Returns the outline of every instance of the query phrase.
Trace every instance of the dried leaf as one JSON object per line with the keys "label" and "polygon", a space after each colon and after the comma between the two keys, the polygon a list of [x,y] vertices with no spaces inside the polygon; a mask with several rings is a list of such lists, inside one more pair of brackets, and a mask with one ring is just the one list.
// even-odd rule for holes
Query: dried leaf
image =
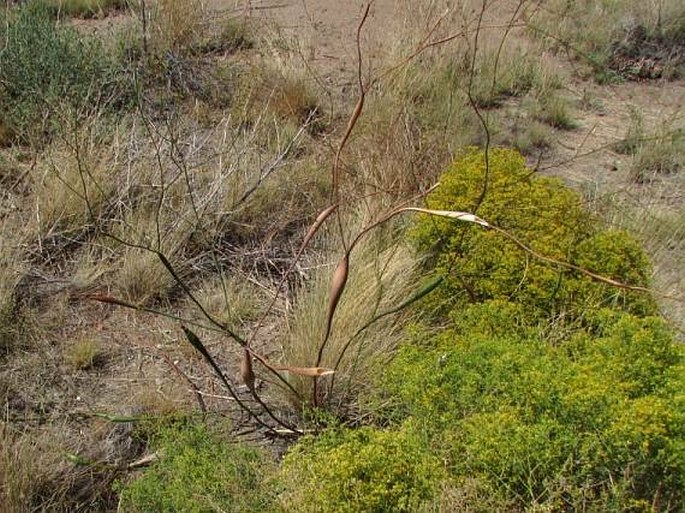
{"label": "dried leaf", "polygon": [[295,374],[308,377],[319,377],[334,374],[334,370],[320,367],[302,367],[280,366],[275,367],[275,369],[279,371],[286,371]]}
{"label": "dried leaf", "polygon": [[490,228],[492,226],[486,221],[471,213],[458,211],[434,210],[415,207],[407,207],[401,210],[408,211],[413,211],[437,216],[446,217],[472,223],[478,224],[482,226]]}

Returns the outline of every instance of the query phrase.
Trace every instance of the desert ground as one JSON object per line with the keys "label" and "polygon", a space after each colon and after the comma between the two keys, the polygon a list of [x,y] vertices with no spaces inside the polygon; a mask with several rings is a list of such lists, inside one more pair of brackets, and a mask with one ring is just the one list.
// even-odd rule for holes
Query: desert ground
{"label": "desert ground", "polygon": [[[322,421],[308,416],[309,402],[288,393],[277,375],[289,367],[289,387],[309,393],[312,372],[326,372],[338,364],[349,388],[325,411],[350,426],[370,426],[378,416],[364,396],[372,386],[354,362],[318,353],[305,343],[332,329],[330,347],[353,347],[367,313],[388,310],[422,281],[413,277],[418,264],[395,244],[390,247],[361,244],[347,289],[378,279],[378,291],[346,292],[337,306],[329,282],[355,235],[399,206],[420,206],[442,173],[465,147],[519,149],[533,175],[560,178],[604,226],[628,230],[652,261],[649,288],[675,339],[685,341],[685,78],[666,74],[661,52],[636,57],[606,80],[581,53],[530,30],[539,17],[539,2],[510,0],[472,1],[207,0],[186,5],[164,0],[166,30],[152,6],[146,15],[143,2],[83,16],[56,15],[78,33],[106,40],[118,37],[136,92],[125,115],[96,110],[74,122],[55,106],[63,131],[29,126],[40,142],[18,136],[0,147],[2,300],[13,299],[7,316],[0,305],[0,345],[1,473],[0,511],[122,511],[120,488],[163,456],[150,446],[141,419],[210,417],[230,424],[229,435],[279,460],[303,433],[316,433]],[[401,314],[383,318],[369,339],[392,355],[416,320]],[[465,74],[444,100],[439,66],[452,64]],[[322,211],[334,204],[339,207],[311,240],[305,235]],[[185,328],[192,328],[224,373],[224,379],[191,340]],[[212,40],[216,26],[231,26],[231,39]],[[245,380],[245,358],[253,364],[258,378]],[[652,511],[670,511],[655,494]],[[685,41],[668,55],[685,57]],[[360,343],[361,361],[372,351]],[[641,76],[645,61],[655,70]]]}

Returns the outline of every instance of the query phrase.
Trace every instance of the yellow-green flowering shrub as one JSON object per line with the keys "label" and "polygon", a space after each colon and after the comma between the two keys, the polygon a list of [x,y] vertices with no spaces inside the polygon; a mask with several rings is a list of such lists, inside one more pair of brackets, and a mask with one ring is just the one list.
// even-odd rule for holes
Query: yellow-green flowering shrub
{"label": "yellow-green flowering shrub", "polygon": [[[627,232],[619,230],[602,230],[581,241],[572,255],[573,263],[581,268],[593,271],[605,277],[631,285],[645,286],[650,283],[651,265],[648,258],[638,242]],[[656,310],[654,300],[649,294],[629,291],[587,279],[578,279],[568,284],[569,295],[576,298],[581,307],[586,306],[591,308],[600,303],[604,306],[632,312],[641,315],[654,314]]]}
{"label": "yellow-green flowering shrub", "polygon": [[410,424],[399,430],[384,430],[369,428],[350,430],[331,431],[317,438],[305,439],[293,448],[283,461],[282,480],[285,490],[282,496],[282,505],[285,511],[300,512],[347,512],[352,513],[413,512],[432,497],[445,475],[440,460],[429,451],[421,433],[416,431]]}
{"label": "yellow-green flowering shrub", "polygon": [[448,465],[450,476],[456,482],[474,478],[501,500],[523,510],[539,504],[549,508],[591,509],[624,511],[649,509],[656,496],[675,511],[685,505],[685,433],[683,401],[685,394],[685,377],[674,372],[683,365],[683,352],[661,319],[604,310],[592,332],[579,332],[564,342],[552,345],[544,336],[545,332],[528,324],[519,306],[498,301],[469,306],[462,316],[462,321],[429,341],[406,344],[385,375],[386,392],[402,405],[399,415],[421,422]]}
{"label": "yellow-green flowering shrub", "polygon": [[[523,157],[513,149],[494,149],[489,152],[487,162],[483,151],[471,150],[456,161],[441,177],[439,187],[427,197],[428,208],[473,212],[508,232],[534,251],[547,257],[577,265],[595,273],[632,285],[648,285],[649,263],[636,242],[624,232],[597,231],[594,220],[582,207],[579,196],[556,179],[539,176],[526,166]],[[418,248],[433,256],[431,262],[437,273],[446,275],[445,286],[433,299],[443,313],[458,304],[498,299],[519,303],[528,307],[531,317],[564,314],[579,316],[588,308],[609,305],[642,314],[654,312],[654,303],[648,296],[593,283],[579,272],[543,261],[528,253],[503,234],[474,225],[443,218],[424,216],[415,225],[412,234]]]}

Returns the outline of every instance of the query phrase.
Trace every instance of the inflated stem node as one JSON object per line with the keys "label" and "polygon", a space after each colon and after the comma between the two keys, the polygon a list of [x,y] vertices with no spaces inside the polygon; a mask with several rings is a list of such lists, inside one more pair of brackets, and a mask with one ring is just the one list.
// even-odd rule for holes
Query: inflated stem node
{"label": "inflated stem node", "polygon": [[242,382],[246,385],[249,390],[254,391],[255,375],[253,369],[252,360],[252,356],[247,348],[243,348],[243,357],[241,361],[240,370],[240,375]]}
{"label": "inflated stem node", "polygon": [[[324,342],[328,340],[332,326],[333,318],[338,304],[346,285],[349,273],[349,254],[345,254],[340,261],[332,277],[329,303],[327,315],[327,321]],[[321,356],[321,351],[317,363],[317,365],[320,364]]]}

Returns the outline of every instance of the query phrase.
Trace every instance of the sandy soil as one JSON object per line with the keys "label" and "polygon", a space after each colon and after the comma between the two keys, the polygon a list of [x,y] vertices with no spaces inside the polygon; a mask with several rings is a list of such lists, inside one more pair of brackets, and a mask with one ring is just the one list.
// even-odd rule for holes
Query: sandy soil
{"label": "sandy soil", "polygon": [[[632,109],[636,109],[644,118],[646,131],[656,127],[659,122],[677,116],[685,102],[685,82],[630,82],[616,85],[600,86],[590,81],[572,78],[571,65],[560,60],[555,64],[568,76],[567,95],[579,102],[584,95],[593,97],[601,109],[584,111],[579,115],[582,126],[559,137],[558,156],[544,167],[577,185],[589,180],[597,183],[614,182],[615,172],[623,167],[625,159],[608,150],[599,150],[625,136]],[[308,63],[331,83],[345,85],[354,77],[357,62],[356,31],[367,1],[316,0],[213,0],[217,6],[226,7],[228,2],[235,10],[240,6],[249,10],[251,16],[274,22],[283,30],[303,43],[309,50]],[[399,0],[376,0],[372,5],[363,33],[364,58],[373,60],[382,50],[382,39],[401,26],[404,13]],[[488,11],[486,23],[507,22],[516,2],[501,0]],[[526,45],[522,33],[513,33],[507,37],[522,40],[515,43]],[[490,31],[487,37],[496,41],[500,35],[495,31]]]}
{"label": "sandy soil", "polygon": [[[357,64],[357,49],[356,36],[358,27],[367,3],[359,0],[210,0],[210,7],[226,10],[241,11],[263,23],[273,25],[288,39],[299,44],[303,59],[329,85],[344,87],[354,78]],[[364,58],[373,60],[380,48],[380,42],[396,29],[401,20],[398,15],[402,10],[397,0],[376,0],[371,6],[360,41],[364,52]]]}

